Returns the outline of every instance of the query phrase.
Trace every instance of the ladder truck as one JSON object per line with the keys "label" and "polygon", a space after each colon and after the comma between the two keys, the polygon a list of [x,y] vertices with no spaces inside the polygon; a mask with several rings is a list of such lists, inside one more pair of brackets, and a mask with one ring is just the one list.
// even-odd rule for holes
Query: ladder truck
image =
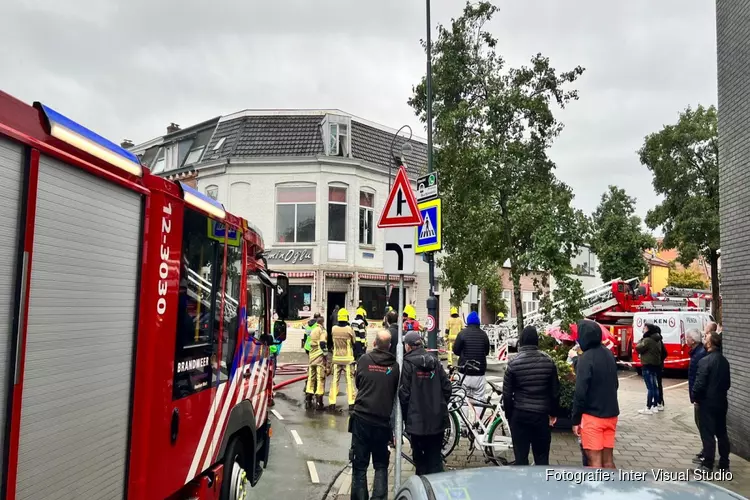
{"label": "ladder truck", "polygon": [[256,484],[268,462],[272,431],[268,415],[273,373],[269,352],[273,327],[270,303],[275,300],[280,321],[286,312],[288,280],[283,274],[273,279],[265,261],[262,234],[247,221],[227,212],[221,204],[185,184],[154,176],[130,153],[43,104],[28,105],[0,91],[0,232],[0,304],[5,320],[0,325],[0,448],[1,498],[9,500],[63,499],[198,500],[244,498],[248,489]]}

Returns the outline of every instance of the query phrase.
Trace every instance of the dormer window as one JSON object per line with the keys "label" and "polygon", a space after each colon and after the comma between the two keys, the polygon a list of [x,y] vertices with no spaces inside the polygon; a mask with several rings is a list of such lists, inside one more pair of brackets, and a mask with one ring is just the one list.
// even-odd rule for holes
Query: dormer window
{"label": "dormer window", "polygon": [[323,128],[324,142],[326,145],[326,154],[329,156],[334,156],[351,157],[351,142],[349,122],[349,118],[345,116],[335,115],[328,115],[323,121]]}

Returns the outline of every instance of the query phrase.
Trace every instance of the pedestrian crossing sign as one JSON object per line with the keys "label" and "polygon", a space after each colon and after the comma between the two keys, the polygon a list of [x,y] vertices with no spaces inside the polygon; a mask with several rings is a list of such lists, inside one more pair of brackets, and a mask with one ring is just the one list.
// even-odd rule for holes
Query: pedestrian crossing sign
{"label": "pedestrian crossing sign", "polygon": [[422,224],[416,228],[416,240],[415,253],[420,253],[438,251],[442,250],[442,230],[441,199],[434,199],[432,200],[419,203],[419,208],[422,218]]}

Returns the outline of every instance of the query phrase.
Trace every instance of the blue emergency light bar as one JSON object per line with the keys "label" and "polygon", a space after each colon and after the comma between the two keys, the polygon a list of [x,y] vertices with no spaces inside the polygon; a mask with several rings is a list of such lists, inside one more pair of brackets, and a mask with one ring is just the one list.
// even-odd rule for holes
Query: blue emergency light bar
{"label": "blue emergency light bar", "polygon": [[222,204],[212,198],[205,195],[187,185],[183,182],[179,181],[179,184],[183,192],[183,198],[186,203],[195,207],[221,220],[225,219],[226,213]]}
{"label": "blue emergency light bar", "polygon": [[33,106],[43,112],[48,133],[52,136],[138,177],[142,176],[142,169],[139,159],[132,153],[48,107],[36,101]]}

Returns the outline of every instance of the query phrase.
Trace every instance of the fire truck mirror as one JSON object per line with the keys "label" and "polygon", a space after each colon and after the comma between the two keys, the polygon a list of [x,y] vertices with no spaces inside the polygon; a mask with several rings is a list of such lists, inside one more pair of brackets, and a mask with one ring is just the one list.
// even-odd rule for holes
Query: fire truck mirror
{"label": "fire truck mirror", "polygon": [[288,298],[289,281],[287,276],[279,275],[276,279],[275,311],[278,317],[278,319],[283,320],[287,319],[289,307]]}

